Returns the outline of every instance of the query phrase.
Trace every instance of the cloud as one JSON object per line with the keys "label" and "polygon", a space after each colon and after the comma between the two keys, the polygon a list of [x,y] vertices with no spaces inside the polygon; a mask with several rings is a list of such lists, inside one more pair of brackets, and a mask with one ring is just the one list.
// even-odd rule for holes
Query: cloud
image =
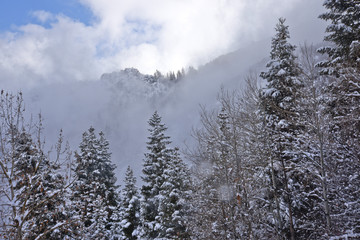
{"label": "cloud", "polygon": [[[189,0],[150,1],[140,0],[107,1],[93,0],[82,0],[83,4],[89,6],[99,19],[98,27],[103,32],[107,33],[110,42],[125,47],[125,56],[130,55],[130,57],[124,59],[122,53],[113,59],[122,65],[137,67],[146,72],[154,71],[153,64],[161,70],[169,70],[191,65],[197,66],[238,47],[261,38],[268,19],[275,21],[280,14],[290,9],[300,1],[296,0],[278,0],[274,8],[275,1],[269,1],[210,0],[199,0],[195,1]],[[144,64],[141,59],[139,63],[133,62],[133,56],[137,57],[140,51],[144,58],[152,57],[152,63]],[[131,39],[129,46],[126,39]]]}
{"label": "cloud", "polygon": [[53,20],[54,18],[53,14],[50,13],[42,10],[40,10],[32,12],[32,16],[33,16],[42,23],[48,22],[49,20]]}
{"label": "cloud", "polygon": [[[165,1],[155,0],[79,0],[84,6],[92,11],[95,17],[92,23],[87,25],[63,15],[58,15],[40,10],[32,13],[41,24],[30,23],[23,26],[18,26],[17,31],[0,34],[0,74],[12,82],[22,81],[25,86],[31,86],[36,82],[59,81],[88,80],[98,79],[102,73],[121,69],[127,67],[135,67],[146,73],[152,73],[157,69],[164,71],[175,70],[191,65],[196,67],[205,63],[222,54],[247,46],[252,43],[272,36],[274,26],[280,16],[288,17],[295,31],[305,33],[307,38],[319,40],[322,33],[318,31],[320,23],[310,24],[322,11],[321,3],[311,0],[169,0]],[[297,18],[293,15],[305,16],[305,18]]]}
{"label": "cloud", "polygon": [[14,85],[21,83],[28,87],[44,82],[78,80],[91,79],[98,78],[98,71],[91,66],[98,65],[98,61],[94,58],[96,51],[96,47],[93,43],[97,41],[95,30],[79,22],[75,22],[65,16],[56,16],[56,21],[51,23],[51,27],[47,28],[36,24],[30,24],[18,27],[17,33],[6,33],[0,39],[0,74],[7,76],[14,82]]}

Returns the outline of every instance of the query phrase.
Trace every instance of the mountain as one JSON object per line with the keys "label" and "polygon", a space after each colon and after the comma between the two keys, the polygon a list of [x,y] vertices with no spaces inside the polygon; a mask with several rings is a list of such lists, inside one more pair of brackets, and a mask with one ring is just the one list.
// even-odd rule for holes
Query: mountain
{"label": "mountain", "polygon": [[[29,90],[24,90],[28,111],[35,114],[41,111],[43,117],[47,144],[55,142],[59,130],[63,129],[65,137],[70,143],[73,150],[77,149],[82,133],[92,125],[97,131],[104,131],[110,142],[110,147],[113,154],[112,160],[118,165],[118,174],[123,174],[128,164],[131,164],[137,176],[140,172],[147,136],[147,120],[156,109],[161,115],[169,128],[169,132],[176,146],[183,147],[185,142],[191,145],[191,129],[199,124],[199,105],[211,107],[216,106],[216,97],[221,87],[232,89],[241,87],[244,77],[249,73],[249,69],[258,69],[262,60],[262,56],[266,56],[266,50],[261,43],[255,43],[250,46],[222,56],[195,70],[191,68],[177,78],[174,73],[163,74],[158,71],[151,75],[143,74],[136,69],[130,68],[103,74],[98,81],[51,83],[45,84]],[[264,53],[258,50],[264,48]]]}

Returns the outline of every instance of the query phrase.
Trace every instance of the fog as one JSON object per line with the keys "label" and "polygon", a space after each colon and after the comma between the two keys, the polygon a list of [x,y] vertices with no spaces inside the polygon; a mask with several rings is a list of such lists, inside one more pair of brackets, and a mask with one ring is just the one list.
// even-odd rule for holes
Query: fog
{"label": "fog", "polygon": [[[150,84],[143,80],[143,75],[137,76],[128,75],[118,71],[108,74],[97,81],[80,81],[44,84],[28,90],[23,90],[28,112],[34,114],[41,112],[44,119],[45,134],[48,149],[55,142],[61,128],[66,139],[70,143],[72,150],[76,151],[81,139],[81,134],[91,126],[95,127],[97,132],[103,131],[110,142],[113,162],[117,165],[117,176],[121,181],[128,164],[132,167],[137,176],[140,176],[148,134],[148,120],[155,110],[159,112],[168,128],[167,133],[173,142],[171,146],[177,146],[183,150],[188,146],[192,147],[193,141],[191,134],[192,129],[200,126],[199,119],[200,104],[210,109],[218,107],[217,96],[221,88],[230,90],[241,89],[244,83],[243,79],[251,72],[258,72],[263,69],[266,61],[267,48],[261,49],[262,42],[254,44],[249,48],[240,50],[220,57],[193,72],[189,72],[187,76],[176,83],[161,82]],[[253,50],[255,54],[250,54]]]}
{"label": "fog", "polygon": [[[60,129],[63,129],[65,138],[70,144],[73,151],[77,150],[83,132],[92,126],[98,131],[104,131],[110,143],[112,159],[117,166],[117,176],[121,183],[125,169],[129,164],[133,167],[136,174],[140,176],[142,163],[146,148],[148,120],[156,109],[169,129],[167,133],[171,138],[174,146],[184,147],[186,143],[191,146],[191,129],[199,126],[199,106],[204,105],[210,108],[217,107],[216,97],[221,87],[228,89],[237,89],[242,87],[244,77],[251,71],[258,71],[263,68],[269,53],[271,40],[278,17],[285,16],[290,27],[291,43],[298,44],[305,41],[318,43],[322,40],[325,26],[317,17],[323,10],[320,2],[311,0],[293,1],[280,1],[283,6],[276,6],[277,1],[269,1],[274,5],[261,1],[243,1],[241,23],[232,19],[239,16],[234,13],[231,19],[225,19],[226,32],[221,27],[221,21],[207,23],[214,25],[213,33],[208,35],[207,28],[204,33],[209,39],[209,44],[203,49],[200,44],[205,40],[195,34],[193,29],[188,30],[188,35],[182,35],[177,44],[170,42],[177,40],[163,37],[151,46],[139,45],[120,50],[111,56],[103,52],[99,57],[97,50],[100,46],[93,41],[98,41],[98,30],[111,31],[110,27],[120,19],[108,19],[109,7],[98,8],[99,1],[83,0],[84,4],[89,4],[100,20],[91,27],[62,16],[48,29],[34,24],[22,26],[22,34],[8,32],[0,36],[0,88],[12,92],[23,90],[27,112],[34,114],[41,112],[44,119],[44,133],[48,147],[55,143]],[[177,70],[183,66],[186,68],[193,65],[197,68],[197,72],[190,72],[187,77],[174,84],[163,83],[151,84],[143,81],[143,74],[138,77],[119,72],[126,67],[137,67],[143,73],[148,73],[157,68],[164,71]],[[161,35],[170,34],[178,25],[176,20],[169,20],[169,16],[165,14],[154,22],[169,21]],[[146,19],[153,19],[153,15],[141,8]],[[122,34],[113,31],[111,40],[115,41]],[[109,50],[109,42],[104,42],[103,47]],[[134,9],[137,5],[129,4],[129,9]],[[146,60],[157,64],[147,65]],[[76,42],[69,35],[81,40]],[[117,61],[123,53],[123,60]],[[230,7],[236,2],[229,1]],[[135,52],[144,52],[138,56]],[[174,6],[167,6],[170,11]],[[151,54],[151,47],[156,50]],[[102,73],[108,74],[101,78]],[[215,44],[221,45],[218,49]]]}

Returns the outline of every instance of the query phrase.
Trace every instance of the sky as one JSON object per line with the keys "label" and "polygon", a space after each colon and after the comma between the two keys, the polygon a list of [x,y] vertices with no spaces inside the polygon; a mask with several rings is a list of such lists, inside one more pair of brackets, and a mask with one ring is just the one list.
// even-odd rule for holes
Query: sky
{"label": "sky", "polygon": [[246,48],[252,43],[271,38],[278,17],[287,17],[290,30],[295,29],[293,39],[296,44],[304,41],[317,42],[322,40],[325,24],[316,17],[324,11],[321,1],[306,0],[109,0],[3,0],[0,3],[0,73],[4,82],[30,87],[39,83],[80,80],[98,80],[103,73],[115,71],[128,67],[134,67],[145,73],[154,73],[156,69],[164,72],[177,70],[191,66],[198,67],[222,55],[240,48]]}
{"label": "sky", "polygon": [[91,20],[93,19],[93,15],[89,8],[83,5],[77,0],[33,0],[3,0],[0,4],[1,5],[0,14],[0,31],[15,30],[16,32],[16,26],[27,25],[25,24],[31,23],[40,24],[44,26],[50,26],[38,20],[35,13],[38,11],[42,11],[55,14],[62,14],[67,16],[75,20],[80,21],[86,24],[90,24]]}

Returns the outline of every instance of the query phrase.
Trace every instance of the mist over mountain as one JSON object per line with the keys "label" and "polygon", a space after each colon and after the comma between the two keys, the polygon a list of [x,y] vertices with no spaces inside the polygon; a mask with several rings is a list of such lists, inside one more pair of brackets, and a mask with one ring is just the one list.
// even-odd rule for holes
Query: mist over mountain
{"label": "mist over mountain", "polygon": [[104,131],[110,142],[110,147],[113,154],[112,158],[117,167],[118,175],[120,179],[128,165],[132,166],[136,174],[140,174],[141,167],[147,139],[147,120],[156,109],[162,116],[169,129],[169,133],[172,137],[174,146],[184,147],[184,143],[191,144],[191,129],[199,124],[199,105],[210,107],[216,106],[216,97],[221,87],[232,89],[241,87],[244,78],[251,69],[256,70],[258,64],[266,54],[266,49],[258,51],[260,43],[254,43],[251,48],[243,49],[221,56],[202,66],[198,70],[190,69],[179,79],[170,79],[167,73],[158,72],[153,75],[145,74],[134,68],[130,68],[103,74],[98,81],[68,81],[42,84],[36,87],[22,90],[26,101],[27,113],[35,115],[41,111],[44,122],[46,141],[48,145],[53,144],[56,140],[61,128],[64,132],[65,140],[69,140],[72,150],[76,150],[81,139],[82,133],[91,126],[100,131]]}
{"label": "mist over mountain", "polygon": [[[258,67],[257,63],[261,62],[268,54],[270,47],[270,39],[276,19],[280,16],[287,17],[291,28],[295,28],[293,40],[297,44],[306,39],[310,41],[321,41],[325,24],[316,18],[323,8],[321,3],[312,0],[302,1],[294,0],[282,2],[273,12],[267,10],[275,4],[269,1],[261,3],[230,1],[228,3],[201,1],[194,6],[193,2],[186,1],[178,5],[166,4],[160,8],[151,6],[142,1],[124,1],[123,6],[119,3],[105,4],[101,1],[81,1],[96,17],[96,21],[86,24],[64,16],[43,11],[38,11],[31,13],[37,22],[17,27],[12,31],[2,33],[0,40],[0,57],[1,88],[12,92],[23,91],[28,114],[43,113],[47,144],[52,144],[57,137],[59,130],[63,129],[66,138],[71,144],[73,150],[77,149],[82,133],[90,126],[94,126],[96,130],[103,130],[109,138],[114,161],[118,166],[117,170],[121,173],[130,162],[134,167],[135,171],[140,172],[147,135],[147,120],[155,110],[159,111],[168,127],[175,145],[181,147],[185,141],[191,141],[190,134],[192,128],[199,123],[199,105],[216,106],[216,97],[221,87],[232,90],[241,87],[245,75]],[[148,75],[149,69],[167,69],[183,67],[187,69],[193,63],[198,71],[189,71],[180,81],[169,81],[166,76],[167,72],[162,72],[163,76]],[[215,55],[226,54],[211,60]],[[144,69],[139,71],[131,67],[138,67]],[[199,12],[206,9],[202,17]],[[263,69],[266,61],[259,65]]]}
{"label": "mist over mountain", "polygon": [[[130,40],[148,39],[157,34],[166,40],[150,41],[135,47],[129,46],[128,50],[113,49],[113,43],[123,32],[117,32],[113,29],[112,35],[106,29],[114,26],[104,25],[111,16],[113,7],[108,6],[100,12],[102,24],[89,26],[60,15],[54,15],[44,12],[33,12],[34,16],[50,25],[50,28],[35,24],[24,25],[15,32],[7,32],[1,36],[0,55],[3,59],[0,66],[2,88],[12,92],[23,91],[28,113],[35,115],[40,111],[43,117],[47,144],[53,144],[60,130],[63,129],[65,137],[71,144],[73,150],[77,149],[82,133],[92,125],[98,131],[104,131],[109,139],[114,161],[118,166],[119,178],[129,164],[134,165],[135,173],[139,175],[147,138],[147,120],[156,109],[162,115],[176,146],[183,147],[185,142],[191,142],[190,132],[199,122],[199,106],[204,105],[209,107],[216,106],[216,97],[221,87],[231,90],[242,87],[244,77],[250,72],[264,67],[270,47],[270,37],[273,31],[273,24],[265,19],[277,20],[272,15],[282,13],[289,18],[290,26],[295,28],[293,41],[299,43],[307,39],[311,41],[320,41],[322,34],[319,30],[324,28],[324,23],[316,18],[322,5],[308,0],[305,4],[296,0],[294,5],[284,1],[278,12],[270,13],[265,9],[266,4],[261,8],[256,8],[256,15],[241,14],[247,7],[257,7],[249,3],[239,7],[236,1],[222,7],[238,7],[242,10],[233,15],[229,15],[227,33],[223,27],[223,19],[213,19],[212,15],[219,11],[211,8],[207,17],[215,20],[214,26],[222,30],[213,37],[213,30],[205,29],[204,35],[199,36],[191,29],[190,33],[183,29],[185,34],[182,38],[169,42],[173,36],[173,29],[166,27],[159,29],[146,28],[142,30],[153,33],[141,35],[136,29],[142,27],[142,22],[126,23],[136,30],[129,35]],[[157,64],[161,68],[173,64],[177,68],[184,61],[185,75],[176,81],[166,72],[151,74],[141,72],[134,67],[139,66],[145,71]],[[106,42],[98,34],[103,31],[111,36]],[[294,14],[296,8],[306,6],[307,10]],[[199,21],[199,25],[210,26],[213,22]],[[203,42],[205,32],[209,33],[212,37]],[[120,21],[122,17],[115,13],[113,21]],[[201,50],[189,51],[195,44]],[[177,24],[177,16],[168,20]],[[191,63],[197,67],[196,71],[188,67]],[[307,27],[313,21],[317,22],[311,29]],[[217,46],[208,50],[207,44]],[[215,56],[225,52],[225,54],[211,60]],[[225,38],[231,38],[231,45]],[[173,69],[175,76],[179,69]],[[153,51],[151,45],[158,49]],[[231,29],[232,24],[238,26]],[[183,58],[189,54],[188,60]],[[204,55],[205,50],[210,53]]]}

